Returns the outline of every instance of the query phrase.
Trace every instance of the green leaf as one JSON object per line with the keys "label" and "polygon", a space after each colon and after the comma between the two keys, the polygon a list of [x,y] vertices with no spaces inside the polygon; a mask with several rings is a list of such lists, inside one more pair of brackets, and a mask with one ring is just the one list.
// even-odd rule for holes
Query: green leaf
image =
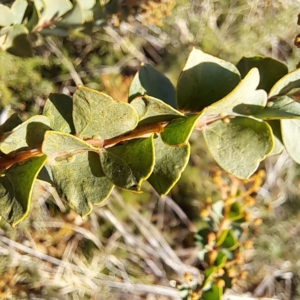
{"label": "green leaf", "polygon": [[275,155],[280,154],[283,150],[284,149],[282,137],[281,132],[280,121],[278,120],[272,120],[267,122],[271,126],[273,134],[274,143],[274,147],[272,151],[269,155]]}
{"label": "green leaf", "polygon": [[60,21],[56,22],[56,26],[61,27],[67,27],[79,25],[84,23],[85,21],[84,11],[80,4],[77,2],[75,2],[72,9],[66,14],[64,16]]}
{"label": "green leaf", "polygon": [[197,123],[198,119],[204,114],[200,112],[200,114],[181,117],[177,119],[174,120],[166,126],[161,134],[162,141],[171,146],[181,146],[187,143],[196,123]]}
{"label": "green leaf", "polygon": [[[237,239],[234,234],[234,232],[230,229],[226,230],[224,230],[222,234],[222,239],[221,238],[219,242],[217,239],[217,245],[224,249],[231,250],[233,250],[237,248],[239,244]],[[220,241],[222,240],[222,242]]]}
{"label": "green leaf", "polygon": [[231,91],[228,95],[219,101],[213,104],[206,109],[205,115],[249,115],[253,114],[262,109],[267,103],[267,93],[263,90],[256,90],[259,83],[259,73],[257,69],[252,69],[242,81],[237,85],[235,89]]}
{"label": "green leaf", "polygon": [[109,196],[113,188],[113,184],[107,179],[103,172],[98,154],[93,152],[83,152],[74,155],[71,160],[69,158],[64,160],[51,161],[49,165],[52,173],[53,178],[57,191],[61,198],[67,202],[69,206],[82,216],[88,215],[92,209],[92,204],[98,205]]}
{"label": "green leaf", "polygon": [[268,102],[268,107],[266,107],[261,111],[259,113],[255,114],[255,117],[264,119],[268,120],[277,119],[285,119],[300,118],[300,104],[298,101],[299,96],[299,92],[295,92],[297,93],[291,93],[291,94],[274,97],[273,97],[271,101]]}
{"label": "green leaf", "polygon": [[271,120],[290,119],[299,119],[300,117],[300,115],[299,115],[295,113],[291,113],[284,110],[289,108],[287,104],[286,109],[284,106],[280,107],[278,107],[278,109],[271,107],[266,107],[262,110],[257,113],[253,114],[254,117],[259,119],[266,120]]}
{"label": "green leaf", "polygon": [[73,6],[71,2],[68,0],[43,0],[44,6],[44,8],[41,13],[41,17],[40,21],[44,22],[45,21],[49,21],[53,19],[57,19],[64,15],[65,14],[70,10],[71,10]]}
{"label": "green leaf", "polygon": [[258,68],[260,75],[260,81],[257,89],[263,89],[268,93],[272,87],[277,81],[288,73],[288,69],[286,65],[279,61],[269,57],[254,56],[256,57],[244,57],[238,62],[237,67],[243,79],[249,71],[253,68]]}
{"label": "green leaf", "polygon": [[[14,55],[22,57],[29,57],[33,56],[32,47],[29,40],[28,39],[28,33],[29,35],[28,29],[24,26],[19,24],[15,24],[15,25],[2,29],[0,36],[1,35],[5,34],[6,36],[4,43],[0,45],[2,49]],[[3,31],[5,29],[4,33]]]}
{"label": "green leaf", "polygon": [[164,121],[169,121],[184,115],[179,112],[160,100],[149,96],[144,96],[140,97],[134,99],[131,104],[137,112],[139,117],[140,121],[139,125]]}
{"label": "green leaf", "polygon": [[214,276],[217,270],[217,267],[213,266],[212,266],[208,268],[207,268],[204,273],[204,279],[202,283],[202,289],[206,289],[204,288],[210,283]]}
{"label": "green leaf", "polygon": [[[128,189],[127,183],[125,181],[125,185],[121,186],[122,182],[125,178],[121,177],[123,176],[120,171],[124,166],[128,166],[131,172],[130,172],[135,178],[133,186],[129,185],[129,189],[140,190],[141,185],[142,181],[147,179],[151,174],[153,170],[154,164],[154,151],[153,134],[151,137],[142,139],[136,139],[129,141],[124,144],[113,147],[107,149],[107,152],[113,154],[113,157],[118,159],[114,163],[109,156],[109,165],[107,166],[107,162],[108,161],[104,160],[102,165],[105,174],[113,183],[119,187],[123,188]],[[122,163],[120,164],[120,160]]]}
{"label": "green leaf", "polygon": [[43,114],[44,115],[49,118],[50,122],[50,127],[55,130],[67,133],[75,133],[75,130],[72,117],[73,103],[71,98],[66,95],[62,94],[50,94],[50,95],[46,102],[44,107]]}
{"label": "green leaf", "polygon": [[128,164],[124,160],[113,153],[108,151],[104,151],[100,153],[100,158],[103,171],[106,176],[112,183],[118,187],[128,190],[138,190],[138,181],[134,175],[132,170]]}
{"label": "green leaf", "polygon": [[169,79],[149,64],[146,64],[141,66],[140,70],[137,72],[131,84],[129,92],[129,103],[136,97],[141,96],[148,95],[161,100],[171,106],[175,108],[176,106],[176,101],[175,90],[172,84]]}
{"label": "green leaf", "polygon": [[283,95],[288,93],[292,90],[296,88],[300,88],[300,69],[298,69],[294,71],[289,73],[279,80],[272,88],[269,93],[269,98],[279,95]]}
{"label": "green leaf", "polygon": [[24,219],[27,215],[29,211],[30,207],[30,200],[35,179],[36,179],[37,175],[44,164],[46,160],[46,156],[40,156],[42,157],[32,158],[27,160],[21,164],[16,164],[9,168],[5,174],[4,177],[0,177],[0,213],[5,220],[13,226],[14,226]]}
{"label": "green leaf", "polygon": [[281,130],[283,142],[285,147],[287,151],[291,157],[296,163],[300,164],[300,141],[298,137],[299,137],[300,133],[300,120],[281,120]]}
{"label": "green leaf", "polygon": [[31,13],[29,17],[28,15],[28,21],[25,25],[29,32],[33,31],[34,27],[35,28],[39,21],[39,16],[40,18],[39,12],[36,7],[35,3],[29,3],[29,7],[31,8]]}
{"label": "green leaf", "polygon": [[34,3],[37,10],[40,12],[44,9],[45,5],[44,0],[33,0]]}
{"label": "green leaf", "polygon": [[3,153],[8,154],[15,151],[20,150],[27,148],[33,148],[40,145],[43,140],[45,132],[50,129],[50,123],[48,118],[44,116],[37,115],[32,117],[26,121],[16,127],[11,131],[4,134],[0,145],[0,149]]}
{"label": "green leaf", "polygon": [[73,119],[76,133],[84,137],[90,137],[97,135],[104,139],[108,139],[133,130],[137,126],[138,120],[138,116],[134,108],[129,104],[121,102],[117,102],[107,95],[84,87],[78,87],[73,96]]}
{"label": "green leaf", "polygon": [[161,196],[167,194],[169,192],[179,179],[188,162],[189,157],[190,153],[190,147],[189,143],[183,146],[177,148],[166,145],[161,139],[162,138],[158,136],[154,141],[155,153],[155,164],[152,175],[147,179],[154,188]]}
{"label": "green leaf", "polygon": [[222,288],[218,287],[215,283],[213,283],[210,289],[203,292],[201,300],[220,300],[222,299],[222,295],[223,293]]}
{"label": "green leaf", "polygon": [[179,110],[200,112],[202,109],[223,98],[234,89],[240,80],[240,75],[235,66],[230,63],[205,53],[200,50],[194,48],[190,54],[181,74],[178,81],[177,88],[177,106]]}
{"label": "green leaf", "polygon": [[44,140],[42,144],[42,149],[41,147],[42,152],[49,156],[53,156],[53,159],[59,160],[60,159],[65,159],[70,156],[77,153],[87,151],[96,151],[100,150],[94,147],[89,144],[78,138],[72,135],[60,132],[52,131],[47,131],[44,136]]}
{"label": "green leaf", "polygon": [[216,258],[214,262],[214,264],[218,269],[219,267],[219,269],[224,267],[227,261],[227,257],[226,254],[221,251],[219,251]]}
{"label": "green leaf", "polygon": [[15,0],[11,7],[11,11],[14,15],[14,24],[21,24],[23,20],[28,4],[26,0]]}
{"label": "green leaf", "polygon": [[95,6],[96,2],[96,0],[77,0],[77,1],[81,6],[82,8],[87,10],[91,9]]}
{"label": "green leaf", "polygon": [[225,240],[228,234],[228,230],[229,229],[220,231],[217,237],[216,242],[216,246],[218,246],[219,247]]}
{"label": "green leaf", "polygon": [[244,213],[244,211],[241,205],[237,202],[236,202],[231,205],[228,217],[229,220],[234,221],[238,220],[243,217]]}
{"label": "green leaf", "polygon": [[13,13],[10,8],[2,4],[0,4],[0,17],[1,15],[0,22],[0,27],[3,27],[8,26],[14,23],[15,19],[15,17]]}
{"label": "green leaf", "polygon": [[12,131],[13,129],[22,123],[22,121],[18,115],[19,114],[15,113],[9,117],[1,126],[0,124],[0,138],[1,140],[1,135],[6,132]]}
{"label": "green leaf", "polygon": [[270,127],[267,123],[248,118],[240,117],[232,118],[229,123],[220,121],[215,122],[208,126],[203,131],[203,133],[207,147],[212,156],[223,169],[239,178],[249,178],[256,170],[260,162],[272,151],[274,144],[272,131]]}

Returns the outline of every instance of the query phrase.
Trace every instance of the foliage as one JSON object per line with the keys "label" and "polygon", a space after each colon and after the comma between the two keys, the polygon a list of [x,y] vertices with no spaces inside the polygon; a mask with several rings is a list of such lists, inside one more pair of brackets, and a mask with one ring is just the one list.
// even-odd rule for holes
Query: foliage
{"label": "foliage", "polygon": [[[162,0],[158,1],[148,0],[141,1],[135,0],[126,1],[123,3],[117,0],[76,0],[72,1],[66,0],[47,1],[49,0],[39,1],[15,0],[10,8],[2,4],[0,6],[0,14],[2,17],[0,23],[0,48],[12,54],[23,57],[28,57],[33,56],[33,48],[32,43],[36,41],[40,35],[42,36],[53,35],[63,37],[67,36],[73,31],[91,34],[94,27],[102,28],[111,16],[115,15],[116,20],[127,20],[130,15],[140,14],[144,22],[148,22],[161,24],[160,19],[169,14],[174,5],[174,1],[168,1]],[[159,14],[156,8],[160,5]]]}
{"label": "foliage", "polygon": [[[130,104],[120,105],[106,95],[81,87],[76,90],[72,100],[67,96],[54,94],[49,97],[42,116],[36,116],[22,123],[15,115],[1,127],[1,137],[2,191],[6,202],[3,216],[14,225],[23,219],[28,212],[33,183],[37,178],[56,186],[61,197],[82,216],[91,212],[91,204],[98,204],[107,198],[114,186],[129,190],[140,192],[142,182],[147,179],[161,195],[168,193],[177,181],[187,162],[189,155],[189,138],[193,129],[201,130],[209,150],[216,161],[227,171],[242,178],[248,178],[257,168],[259,163],[266,157],[281,152],[284,146],[297,163],[299,162],[298,145],[294,146],[293,135],[297,135],[298,104],[298,71],[289,73],[286,66],[270,58],[258,57],[244,58],[236,66],[194,49],[190,55],[179,79],[176,92],[168,79],[148,65],[144,65],[136,76],[130,88],[128,100]],[[220,279],[220,275],[211,264],[216,253],[212,251],[204,279],[201,285],[190,284],[193,291],[205,290],[204,284],[210,288],[202,294],[204,299],[219,298],[226,280]],[[6,50],[18,55],[30,55],[31,51],[13,52],[11,44],[27,43],[22,26],[13,26],[3,31],[3,39],[9,46]],[[212,226],[213,233],[240,244],[232,228],[226,228],[225,233],[219,227]],[[69,12],[50,24],[50,29],[59,28],[59,22],[69,16]],[[214,250],[224,254],[223,244],[215,243]],[[230,206],[230,211],[243,213],[237,204]],[[224,208],[222,212],[224,219],[228,219],[228,210]],[[199,230],[198,238],[206,237]],[[8,41],[16,37],[15,43]],[[215,82],[215,78],[220,78],[220,82]],[[112,123],[112,115],[117,116]],[[184,294],[187,288],[182,287]],[[82,183],[82,177],[87,178]],[[166,163],[170,158],[171,164]],[[207,224],[211,223],[208,217]]]}
{"label": "foliage", "polygon": [[42,97],[46,97],[54,90],[53,84],[47,81],[42,71],[50,67],[50,61],[45,61],[45,59],[41,57],[36,57],[26,60],[9,54],[1,50],[0,55],[0,62],[1,66],[0,73],[0,108],[2,108],[9,104],[17,111],[21,111],[38,113],[38,109],[36,107],[36,101]]}
{"label": "foliage", "polygon": [[220,200],[213,202],[211,196],[207,198],[201,209],[200,215],[202,223],[201,229],[194,236],[195,242],[199,249],[197,254],[204,270],[204,277],[201,284],[193,279],[190,274],[186,274],[185,282],[178,286],[183,299],[221,299],[224,291],[231,288],[237,280],[244,279],[248,272],[248,270],[243,269],[244,258],[243,255],[244,250],[252,247],[252,242],[248,239],[248,235],[249,228],[254,227],[260,224],[261,220],[252,217],[250,208],[256,204],[255,198],[251,197],[261,186],[265,172],[262,169],[247,181],[247,188],[245,188],[243,182],[230,175],[228,179],[221,171],[216,171],[213,176],[213,180],[220,190],[222,195]]}
{"label": "foliage", "polygon": [[[174,91],[171,84],[164,85],[164,89],[160,88],[156,81],[152,82],[146,79],[153,73],[156,79],[158,71],[143,65],[130,86],[129,103],[117,102],[105,94],[83,87],[78,87],[72,99],[64,95],[52,94],[46,103],[42,116],[35,116],[20,124],[19,119],[14,115],[1,126],[1,215],[14,226],[26,217],[29,210],[31,193],[34,182],[37,178],[55,186],[59,194],[75,211],[84,216],[91,212],[92,204],[97,205],[108,197],[114,186],[127,190],[139,192],[143,181],[148,180],[160,195],[167,194],[178,180],[188,161],[190,149],[188,140],[194,127],[202,130],[208,149],[220,166],[237,177],[247,178],[253,174],[261,161],[274,152],[274,132],[267,121],[272,120],[281,121],[281,136],[277,136],[277,143],[282,143],[293,158],[297,160],[299,153],[294,141],[289,133],[297,129],[299,114],[298,103],[294,100],[297,95],[295,89],[299,87],[299,71],[288,73],[287,69],[277,61],[269,59],[267,66],[271,63],[275,73],[267,78],[259,75],[264,69],[266,60],[254,57],[246,63],[242,60],[238,65],[246,75],[241,81],[239,71],[234,65],[208,55],[197,49],[193,49],[180,76],[177,87],[177,105],[184,114],[171,107],[168,103],[174,104]],[[228,250],[235,250],[237,246],[237,238],[232,230],[222,227],[218,229],[210,228],[217,246]],[[225,218],[240,219],[243,214],[240,204],[231,203],[228,213],[225,208]],[[210,279],[218,266],[206,270]],[[219,287],[212,285],[210,292],[219,293]],[[273,86],[267,95],[271,81]],[[252,68],[253,63],[260,68]],[[205,73],[205,83],[201,82]],[[161,80],[167,80],[160,74]],[[255,89],[260,85],[263,89]],[[190,85],[193,81],[198,84]]]}
{"label": "foliage", "polygon": [[[202,130],[209,150],[218,163],[229,172],[241,178],[247,178],[257,170],[259,162],[272,153],[274,146],[274,135],[268,120],[281,120],[283,143],[291,155],[296,159],[299,155],[289,134],[293,128],[297,128],[298,104],[295,100],[300,74],[296,71],[286,74],[288,69],[273,59],[273,69],[279,69],[275,76],[266,79],[274,85],[267,96],[266,85],[257,68],[251,68],[252,64],[239,63],[245,74],[245,68],[251,69],[244,79],[237,82],[239,71],[231,64],[194,49],[190,55],[179,79],[177,89],[177,105],[185,115],[165,103],[174,103],[174,94],[172,85],[165,85],[165,91],[157,87],[157,82],[148,82],[147,77],[152,72],[157,79],[156,70],[143,66],[132,83],[129,96],[129,104],[117,102],[105,94],[81,87],[76,90],[72,101],[68,96],[54,94],[48,99],[42,116],[35,116],[20,125],[15,116],[2,125],[1,162],[3,173],[3,192],[7,203],[23,203],[23,209],[14,209],[11,205],[6,217],[12,224],[16,224],[26,216],[29,200],[18,201],[15,197],[14,184],[5,176],[17,168],[24,168],[22,161],[39,166],[34,173],[33,181],[46,161],[44,157],[48,156],[47,163],[48,176],[71,206],[83,216],[91,211],[91,203],[99,203],[107,197],[114,185],[125,189],[139,191],[143,180],[148,179],[161,195],[168,193],[179,177],[186,164],[189,153],[188,139],[194,127]],[[76,183],[82,175],[78,168],[81,164],[93,167],[86,174],[87,181],[79,189],[74,199],[74,186],[64,183],[68,168]],[[143,140],[127,140],[154,133],[161,135],[148,137],[149,143],[141,146],[140,157],[130,157],[130,150]],[[88,188],[89,183],[96,180],[102,191],[107,191],[98,199],[93,200],[94,191]],[[139,169],[150,153],[155,153],[146,165]],[[263,69],[265,60],[252,58]],[[209,81],[221,87],[216,90],[206,82]],[[228,80],[234,83],[229,93],[228,89]],[[80,198],[86,199],[85,203],[77,203]],[[266,89],[255,90],[259,84]],[[206,74],[204,85],[202,81],[202,74]],[[99,154],[100,160],[96,168],[95,164]],[[169,172],[175,167],[179,172]],[[214,81],[217,73],[219,83]],[[192,81],[198,84],[189,86]],[[9,190],[10,197],[6,198]],[[107,146],[114,146],[106,150]],[[205,91],[204,97],[200,95]],[[222,87],[227,87],[223,92]]]}

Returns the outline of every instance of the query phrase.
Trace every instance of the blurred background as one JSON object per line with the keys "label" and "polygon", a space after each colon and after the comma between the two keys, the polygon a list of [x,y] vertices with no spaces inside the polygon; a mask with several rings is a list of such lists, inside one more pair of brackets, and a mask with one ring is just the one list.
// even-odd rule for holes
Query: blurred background
{"label": "blurred background", "polygon": [[[115,190],[107,201],[100,207],[95,207],[91,215],[83,219],[65,205],[58,196],[55,189],[36,183],[30,215],[14,229],[0,220],[0,299],[180,299],[176,286],[186,282],[189,276],[200,280],[203,267],[197,255],[199,249],[194,243],[194,231],[201,227],[203,214],[208,199],[215,201],[222,199],[233,189],[251,190],[248,201],[254,202],[249,211],[252,222],[246,234],[247,245],[241,269],[246,272],[237,274],[235,283],[227,295],[254,297],[263,296],[276,299],[300,299],[300,190],[300,167],[292,162],[286,153],[267,159],[250,182],[256,185],[252,190],[248,182],[236,179],[222,172],[208,154],[200,133],[194,133],[191,138],[192,153],[189,164],[178,183],[167,197],[159,198],[150,185],[144,184],[144,194],[136,194]],[[290,71],[295,69],[300,59],[300,50],[294,46],[294,40],[300,29],[297,25],[297,16],[300,11],[300,0],[223,0],[123,0],[120,12],[109,16],[105,22],[88,35],[76,31],[66,37],[41,38],[35,42],[34,58],[21,58],[0,51],[0,102],[1,116],[17,111],[24,119],[41,112],[48,95],[53,91],[72,95],[78,78],[88,87],[107,93],[118,101],[127,101],[129,84],[142,62],[150,63],[167,76],[175,86],[186,59],[193,46],[197,47],[208,53],[236,64],[244,56],[270,56],[287,64]],[[0,1],[8,5],[13,1]]]}

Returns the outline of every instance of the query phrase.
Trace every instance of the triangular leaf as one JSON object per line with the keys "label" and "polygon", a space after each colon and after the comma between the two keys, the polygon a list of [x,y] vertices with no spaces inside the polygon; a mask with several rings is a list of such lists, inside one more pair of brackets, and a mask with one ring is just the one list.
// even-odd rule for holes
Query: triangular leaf
{"label": "triangular leaf", "polygon": [[281,130],[283,142],[285,147],[287,151],[291,157],[296,163],[300,164],[300,138],[296,138],[300,136],[300,120],[281,120]]}
{"label": "triangular leaf", "polygon": [[75,2],[72,9],[66,14],[64,16],[60,21],[56,23],[56,26],[61,27],[67,27],[67,28],[71,26],[83,24],[85,20],[84,11],[80,4],[77,2]]}
{"label": "triangular leaf", "polygon": [[113,184],[107,179],[103,172],[100,162],[99,156],[97,153],[89,152],[83,152],[74,155],[72,159],[68,159],[56,161],[52,161],[49,166],[50,166],[54,182],[59,195],[64,200],[69,204],[69,206],[82,216],[88,215],[92,209],[92,204],[98,204],[105,200],[110,194],[113,188]]}
{"label": "triangular leaf", "polygon": [[202,289],[205,289],[211,281],[214,276],[215,275],[217,271],[217,267],[216,266],[212,266],[208,268],[207,268],[204,273],[204,279],[202,283]]}
{"label": "triangular leaf", "polygon": [[235,202],[231,205],[228,217],[229,220],[234,221],[235,221],[243,217],[244,215],[244,211],[242,207],[238,202]]}
{"label": "triangular leaf", "polygon": [[167,145],[163,142],[159,136],[154,140],[155,154],[155,165],[152,173],[148,180],[154,188],[161,196],[167,194],[169,192],[179,179],[188,162],[189,157],[190,153],[190,146],[188,142],[185,146],[177,147],[172,147]]}
{"label": "triangular leaf", "polygon": [[268,120],[281,119],[285,119],[300,118],[300,104],[297,99],[298,95],[297,96],[298,93],[294,94],[291,94],[275,97],[270,101],[268,102],[268,106],[259,112],[253,115],[255,116],[255,117]]}
{"label": "triangular leaf", "polygon": [[73,103],[71,98],[66,95],[62,94],[50,94],[50,95],[46,102],[44,107],[43,114],[49,118],[50,122],[50,127],[55,130],[67,133],[75,133],[75,130],[72,117]]}
{"label": "triangular leaf", "polygon": [[40,17],[39,12],[36,7],[35,3],[29,3],[29,7],[31,8],[31,13],[28,17],[28,21],[25,25],[29,32],[33,31],[33,30],[36,26],[38,24],[39,18]]}
{"label": "triangular leaf", "polygon": [[134,108],[129,104],[121,102],[117,102],[107,95],[84,87],[78,87],[73,96],[73,119],[76,133],[84,137],[92,137],[96,135],[100,136],[103,139],[108,139],[132,130],[137,126],[138,120],[138,116]]}
{"label": "triangular leaf", "polygon": [[172,84],[169,79],[149,64],[144,64],[146,65],[142,65],[140,69],[135,76],[131,84],[129,92],[129,102],[131,102],[135,97],[140,96],[148,95],[161,100],[171,106],[176,108],[176,103],[175,90]]}
{"label": "triangular leaf", "polygon": [[224,238],[222,243],[218,244],[221,248],[229,250],[233,250],[237,248],[239,244],[237,239],[234,234],[232,230],[231,229],[229,230],[224,230],[223,234],[225,235],[225,238]]}
{"label": "triangular leaf", "polygon": [[202,115],[204,113],[200,113],[200,114],[183,117],[174,120],[166,126],[161,134],[162,141],[171,146],[181,146],[187,143],[192,132],[197,121]]}
{"label": "triangular leaf", "polygon": [[249,178],[256,170],[260,162],[272,151],[274,144],[272,131],[270,127],[267,123],[248,118],[240,117],[235,117],[237,118],[231,119],[229,123],[220,121],[215,122],[208,126],[202,131],[209,151],[219,165],[228,172],[240,178]]}
{"label": "triangular leaf", "polygon": [[167,104],[160,100],[153,97],[148,96],[139,97],[134,99],[131,104],[137,112],[139,116],[140,121],[139,125],[145,124],[164,121],[169,121],[184,115],[179,112]]}
{"label": "triangular leaf", "polygon": [[138,190],[138,180],[132,170],[130,166],[121,158],[110,151],[104,151],[100,153],[100,158],[103,171],[106,176],[112,183],[118,187],[128,190]]}
{"label": "triangular leaf", "polygon": [[14,226],[24,219],[27,215],[29,211],[30,205],[30,201],[33,185],[38,173],[44,164],[46,160],[46,156],[40,156],[42,157],[32,158],[27,160],[21,164],[16,164],[9,168],[5,174],[4,177],[0,177],[0,213],[6,221]]}
{"label": "triangular leaf", "polygon": [[225,97],[219,101],[213,104],[206,109],[205,115],[251,115],[262,109],[267,103],[267,93],[263,90],[256,90],[259,83],[259,73],[257,69],[252,69],[242,81]]}
{"label": "triangular leaf", "polygon": [[1,45],[1,48],[14,55],[22,57],[30,57],[33,55],[32,48],[31,44],[28,38],[28,33],[29,35],[28,29],[24,26],[20,24],[16,24],[12,26],[5,28],[5,31],[2,30],[1,33],[5,34],[6,36],[5,42]]}
{"label": "triangular leaf", "polygon": [[240,80],[240,75],[235,66],[230,63],[205,53],[198,49],[194,48],[190,54],[181,74],[178,81],[177,88],[177,105],[178,109],[188,111],[194,111],[199,112],[213,103],[223,98],[234,89]]}
{"label": "triangular leaf", "polygon": [[21,150],[28,147],[33,148],[41,144],[43,140],[44,134],[49,128],[50,122],[48,118],[44,116],[38,115],[32,117],[26,121],[16,127],[11,131],[4,134],[1,141],[0,145],[0,149],[3,153],[8,154],[14,151]]}
{"label": "triangular leaf", "polygon": [[0,27],[3,27],[8,26],[14,23],[15,19],[15,17],[13,13],[10,8],[2,4],[0,4],[0,17],[1,15],[0,22]]}
{"label": "triangular leaf", "polygon": [[269,93],[269,98],[279,95],[283,95],[288,93],[292,90],[296,88],[300,88],[300,69],[298,69],[294,71],[289,73],[279,80],[272,88]]}
{"label": "triangular leaf", "polygon": [[288,73],[288,69],[286,65],[279,61],[269,57],[254,56],[256,57],[244,57],[238,62],[237,67],[243,79],[249,71],[253,68],[258,68],[260,75],[260,81],[257,89],[263,89],[268,93],[272,87],[277,81]]}
{"label": "triangular leaf", "polygon": [[21,24],[23,20],[28,4],[26,0],[15,0],[11,7],[11,12],[13,13],[15,17],[14,24]]}
{"label": "triangular leaf", "polygon": [[218,268],[223,268],[225,266],[227,259],[227,258],[226,254],[221,251],[219,251],[217,256],[214,262],[214,265]]}
{"label": "triangular leaf", "polygon": [[43,0],[44,6],[44,8],[41,13],[41,19],[44,23],[44,21],[49,21],[53,19],[57,19],[64,15],[65,14],[70,10],[71,10],[73,6],[71,2],[68,0]]}
{"label": "triangular leaf", "polygon": [[213,283],[210,289],[203,292],[201,300],[220,300],[222,299],[222,295],[223,293],[222,288],[218,286],[214,283]]}
{"label": "triangular leaf", "polygon": [[[113,147],[107,149],[107,152],[110,152],[123,161],[130,169],[136,180],[137,186],[133,188],[135,188],[139,191],[142,181],[147,179],[151,175],[154,165],[154,152],[153,135],[152,137],[141,139],[136,139],[129,141],[124,144]],[[115,171],[113,170],[109,172],[110,176],[115,177],[118,173],[118,167],[120,166],[115,166]],[[116,180],[111,180],[116,183]],[[106,170],[106,168],[102,167]]]}

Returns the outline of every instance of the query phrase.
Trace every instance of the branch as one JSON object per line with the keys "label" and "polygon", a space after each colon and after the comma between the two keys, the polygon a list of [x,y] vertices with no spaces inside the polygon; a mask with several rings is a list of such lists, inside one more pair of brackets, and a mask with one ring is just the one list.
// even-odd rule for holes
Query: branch
{"label": "branch", "polygon": [[[128,140],[136,138],[155,133],[159,133],[163,131],[164,126],[168,124],[168,122],[161,122],[153,124],[149,124],[138,127],[130,132],[113,138],[104,140],[100,139],[87,139],[84,141],[94,147],[98,147],[99,150],[105,148],[110,147],[121,142],[124,142]],[[13,165],[17,163],[21,163],[28,159],[35,157],[39,157],[45,155],[41,150],[42,144],[36,148],[27,150],[14,154],[10,154],[0,157],[0,172],[3,172],[8,169]],[[65,156],[71,154],[75,154],[82,151],[74,150],[76,151],[70,152],[63,151],[56,155],[56,157]]]}

